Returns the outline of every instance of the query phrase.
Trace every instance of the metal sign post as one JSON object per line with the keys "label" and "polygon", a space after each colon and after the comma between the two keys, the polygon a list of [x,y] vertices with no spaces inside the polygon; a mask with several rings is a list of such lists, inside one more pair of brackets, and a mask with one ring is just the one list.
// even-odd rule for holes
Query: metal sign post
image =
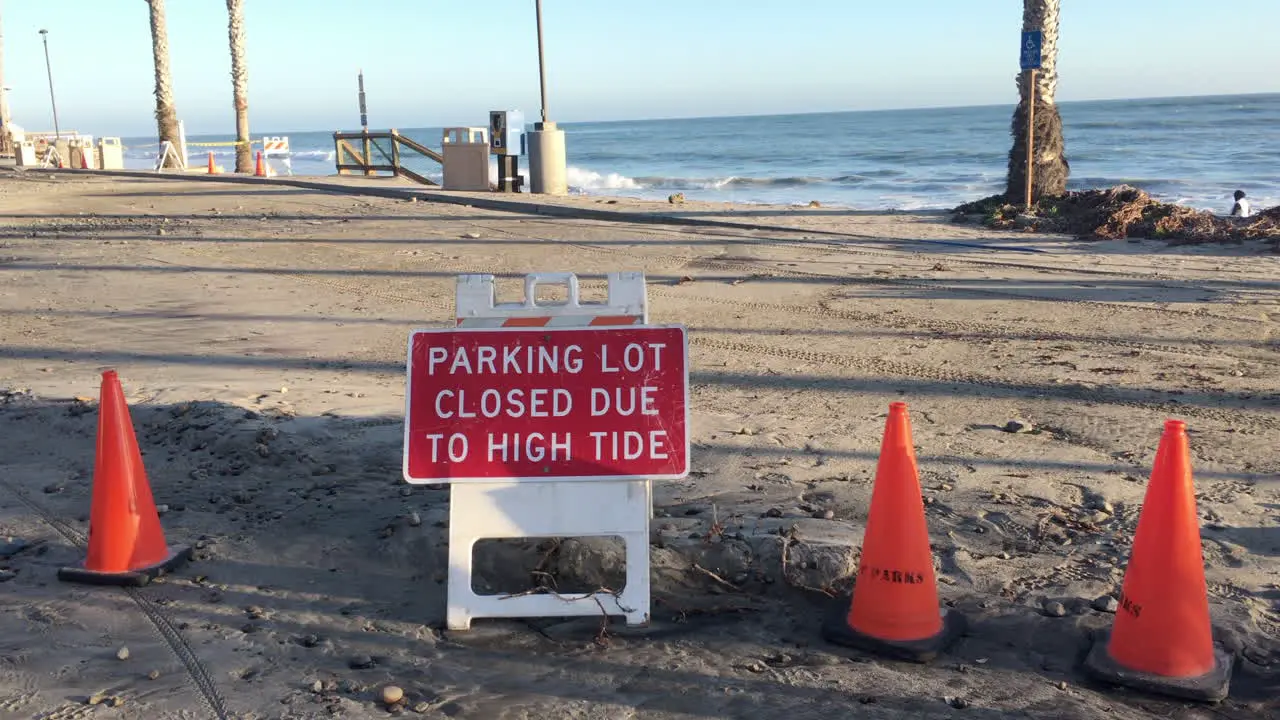
{"label": "metal sign post", "polygon": [[[461,275],[456,288],[457,329],[417,330],[409,337],[403,477],[410,484],[451,484],[447,627],[465,631],[475,617],[540,617],[608,614],[625,616],[629,626],[649,623],[649,527],[652,514],[652,480],[684,478],[689,468],[688,371],[687,338],[683,326],[648,326],[643,273],[610,273],[607,303],[581,303],[576,275],[565,273],[527,275],[523,303],[498,304],[493,275]],[[589,593],[480,596],[472,591],[473,548],[483,538],[619,536],[626,544],[626,586]],[[565,286],[568,299],[562,303],[538,303],[536,290],[543,285]]]}
{"label": "metal sign post", "polygon": [[1042,50],[1043,36],[1041,31],[1023,31],[1022,36],[1020,62],[1021,68],[1028,72],[1027,129],[1027,164],[1025,184],[1025,202],[1027,213],[1031,211],[1033,199],[1035,133],[1035,109],[1037,72],[1042,66]]}

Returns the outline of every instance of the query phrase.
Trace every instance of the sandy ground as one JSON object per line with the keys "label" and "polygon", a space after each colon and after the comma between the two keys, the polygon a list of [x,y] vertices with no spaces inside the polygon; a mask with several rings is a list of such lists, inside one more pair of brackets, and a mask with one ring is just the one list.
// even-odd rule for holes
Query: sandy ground
{"label": "sandy ground", "polygon": [[[947,225],[940,217],[761,207],[739,210],[777,230],[718,229],[544,218],[457,206],[288,189],[28,173],[0,176],[0,539],[0,629],[0,716],[18,718],[385,717],[377,693],[389,681],[405,688],[407,716],[479,718],[1280,718],[1278,474],[1280,470],[1280,259],[1252,246],[1169,248],[1159,243],[1089,243]],[[448,492],[404,486],[399,474],[405,337],[411,328],[448,325],[456,273],[572,270],[588,277],[587,294],[602,294],[601,273],[644,269],[654,321],[691,327],[694,470],[688,479],[655,487],[653,633],[599,632],[599,621],[477,621],[469,634],[442,633]],[[1094,599],[1117,591],[1163,420],[1173,416],[1190,422],[1212,615],[1221,638],[1240,655],[1230,700],[1209,709],[1092,684],[1077,667],[1091,633],[1113,619]],[[847,588],[857,557],[888,402],[910,402],[943,601],[969,615],[972,632],[932,666],[901,664],[827,645],[818,633],[829,589]],[[120,369],[169,541],[196,545],[195,562],[135,594],[59,583],[55,569],[82,561],[89,506],[99,369]],[[486,547],[483,586],[521,591],[535,567],[588,589],[618,578],[618,549],[604,542]],[[636,213],[671,209],[643,202],[574,200]],[[1032,433],[1001,430],[1013,418],[1029,423]]]}

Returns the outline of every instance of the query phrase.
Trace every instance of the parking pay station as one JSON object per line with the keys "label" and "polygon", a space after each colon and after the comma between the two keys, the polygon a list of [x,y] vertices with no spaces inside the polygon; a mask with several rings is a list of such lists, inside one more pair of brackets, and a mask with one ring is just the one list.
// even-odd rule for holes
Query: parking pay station
{"label": "parking pay station", "polygon": [[522,179],[519,173],[519,158],[525,151],[525,120],[522,112],[513,110],[496,110],[490,112],[490,151],[497,157],[498,168],[497,191],[502,192],[519,192],[522,185]]}

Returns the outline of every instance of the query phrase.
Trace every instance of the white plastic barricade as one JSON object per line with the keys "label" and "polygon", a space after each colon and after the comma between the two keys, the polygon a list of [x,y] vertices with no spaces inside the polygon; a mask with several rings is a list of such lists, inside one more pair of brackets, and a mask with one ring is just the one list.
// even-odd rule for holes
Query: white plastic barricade
{"label": "white plastic barricade", "polygon": [[[567,273],[527,275],[523,302],[498,304],[493,275],[460,275],[456,290],[457,328],[413,331],[409,340],[403,477],[410,484],[451,484],[447,627],[465,631],[479,617],[621,616],[631,625],[647,625],[650,618],[649,529],[652,512],[651,480],[684,478],[689,466],[688,353],[684,326],[648,326],[644,273],[610,273],[606,303],[581,303],[577,276]],[[478,595],[472,591],[473,547],[480,539],[615,536],[625,540],[626,583],[623,588],[573,594]],[[536,290],[543,285],[565,286],[568,299],[558,303],[538,303]]]}
{"label": "white plastic barricade", "polygon": [[285,166],[289,177],[293,175],[291,163],[291,153],[288,136],[269,136],[263,138],[263,156],[267,169],[268,174],[275,174],[270,165],[271,158],[279,158]]}

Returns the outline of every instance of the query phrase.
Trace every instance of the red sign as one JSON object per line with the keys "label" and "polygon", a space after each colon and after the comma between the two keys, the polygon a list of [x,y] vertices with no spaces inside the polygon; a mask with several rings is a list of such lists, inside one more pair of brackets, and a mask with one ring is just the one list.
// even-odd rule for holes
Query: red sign
{"label": "red sign", "polygon": [[687,342],[683,326],[637,326],[570,329],[530,328],[419,330],[411,335],[409,344],[404,477],[410,483],[441,483],[471,480],[640,478],[671,479],[683,477],[688,471],[688,383]]}

